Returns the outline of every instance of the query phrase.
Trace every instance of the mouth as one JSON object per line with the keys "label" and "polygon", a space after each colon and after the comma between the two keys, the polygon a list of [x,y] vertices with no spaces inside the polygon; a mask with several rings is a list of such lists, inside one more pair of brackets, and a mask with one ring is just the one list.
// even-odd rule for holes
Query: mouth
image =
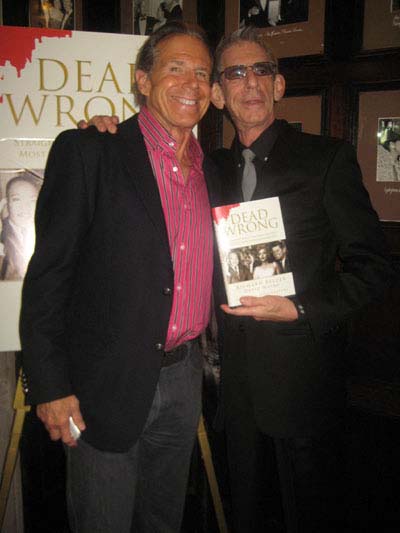
{"label": "mouth", "polygon": [[258,98],[250,98],[252,99],[247,99],[243,101],[244,105],[261,105],[264,103],[262,99]]}
{"label": "mouth", "polygon": [[192,99],[180,97],[174,97],[174,99],[178,102],[183,105],[190,106],[195,106],[197,105],[197,101],[196,99]]}

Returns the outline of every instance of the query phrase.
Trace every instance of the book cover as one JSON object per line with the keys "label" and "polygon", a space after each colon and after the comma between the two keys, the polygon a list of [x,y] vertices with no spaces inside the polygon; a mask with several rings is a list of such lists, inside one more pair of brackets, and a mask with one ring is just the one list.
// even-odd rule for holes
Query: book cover
{"label": "book cover", "polygon": [[212,213],[227,297],[229,307],[239,306],[241,296],[260,296],[271,295],[288,296],[295,295],[295,289],[293,276],[290,265],[290,256],[286,244],[286,238],[280,202],[278,197],[263,199],[216,207],[212,209]]}

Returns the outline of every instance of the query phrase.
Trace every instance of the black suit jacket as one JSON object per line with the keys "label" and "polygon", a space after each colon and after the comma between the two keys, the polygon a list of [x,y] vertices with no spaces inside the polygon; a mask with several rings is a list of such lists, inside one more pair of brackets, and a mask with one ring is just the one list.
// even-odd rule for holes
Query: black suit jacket
{"label": "black suit jacket", "polygon": [[[232,360],[244,361],[247,366],[242,372],[248,374],[257,422],[264,432],[278,436],[308,436],[323,430],[335,423],[342,414],[346,401],[344,348],[346,339],[344,321],[367,302],[379,296],[391,281],[392,273],[378,219],[364,187],[353,147],[345,142],[298,132],[282,121],[279,134],[265,165],[267,179],[257,184],[253,199],[279,196],[286,233],[286,241],[297,294],[306,311],[306,318],[290,323],[257,322],[252,320],[220,315],[223,326],[223,395],[228,402],[231,386],[235,378]],[[232,151],[222,149],[213,154],[213,159],[222,175],[221,190],[215,189],[213,204],[230,204],[243,200]],[[342,265],[340,273],[335,267],[338,256]],[[216,300],[225,300],[224,294],[220,290]]]}
{"label": "black suit jacket", "polygon": [[245,266],[239,263],[238,268],[239,272],[236,272],[230,265],[228,268],[228,272],[227,279],[228,283],[236,283],[244,281],[247,281],[252,279],[252,275],[249,269]]}
{"label": "black suit jacket", "polygon": [[[282,25],[298,22],[303,22],[308,20],[308,4],[307,0],[282,0],[280,6],[280,19],[277,24]],[[245,21],[245,25],[251,25],[257,27],[265,27],[269,26],[268,13],[268,2],[264,11],[261,4],[258,0],[241,1],[241,14],[240,19]],[[258,14],[254,15],[248,16],[249,10],[254,7],[258,8]]]}
{"label": "black suit jacket", "polygon": [[[150,35],[153,31],[155,25],[158,21],[158,19],[147,15],[146,20],[145,31],[142,35]],[[134,21],[134,34],[137,35],[141,35],[139,19],[139,17],[136,17]]]}
{"label": "black suit jacket", "polygon": [[25,280],[22,299],[21,336],[25,370],[29,384],[28,402],[35,404],[74,394],[78,397],[87,428],[82,437],[100,449],[123,452],[133,445],[142,429],[152,402],[159,373],[172,302],[173,268],[164,218],[157,185],[136,116],[120,124],[116,135],[98,133],[94,127],[84,131],[72,130],[61,133],[54,143],[49,155],[44,182],[38,201],[36,218],[37,244]]}

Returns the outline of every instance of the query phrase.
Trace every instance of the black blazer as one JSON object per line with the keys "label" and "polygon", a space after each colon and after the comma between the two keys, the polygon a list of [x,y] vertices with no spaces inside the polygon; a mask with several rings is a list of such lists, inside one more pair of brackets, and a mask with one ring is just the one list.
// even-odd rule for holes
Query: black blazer
{"label": "black blazer", "polygon": [[[248,374],[258,424],[263,431],[278,436],[308,436],[323,430],[337,421],[342,414],[346,399],[344,349],[346,337],[343,325],[347,318],[366,303],[381,295],[392,279],[392,273],[384,240],[376,214],[372,209],[368,195],[362,184],[362,178],[353,147],[346,142],[298,132],[282,120],[279,135],[264,167],[268,178],[258,183],[252,199],[279,196],[285,225],[287,246],[298,298],[305,308],[307,318],[290,323],[257,322],[253,320],[219,315],[223,326],[223,390],[228,398],[232,380],[230,359],[240,357],[246,367],[242,370]],[[213,204],[228,204],[243,200],[232,151],[223,149],[213,154],[213,159],[219,168],[222,178],[219,190],[215,187]],[[223,292],[219,289],[216,301],[225,299]],[[336,267],[337,257],[341,263],[341,272]]]}
{"label": "black blazer", "polygon": [[98,133],[95,128],[65,131],[58,136],[49,154],[44,183],[38,200],[36,218],[37,242],[23,286],[21,321],[21,335],[24,368],[29,382],[28,402],[35,404],[74,394],[78,397],[87,428],[82,437],[98,448],[113,451],[124,451],[133,445],[142,429],[152,402],[159,373],[172,302],[173,268],[164,218],[157,185],[138,124],[136,116],[122,123],[116,135]]}

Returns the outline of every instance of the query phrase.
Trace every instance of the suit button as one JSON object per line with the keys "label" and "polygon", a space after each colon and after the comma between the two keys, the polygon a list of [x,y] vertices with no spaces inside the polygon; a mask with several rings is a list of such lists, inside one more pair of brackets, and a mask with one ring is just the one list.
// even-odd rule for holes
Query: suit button
{"label": "suit button", "polygon": [[160,351],[164,350],[164,345],[161,343],[156,343],[155,345],[155,349],[158,351]]}
{"label": "suit button", "polygon": [[171,295],[172,292],[171,288],[167,287],[164,287],[162,291],[163,295]]}
{"label": "suit button", "polygon": [[245,331],[245,327],[244,324],[240,323],[242,324],[239,324],[238,329],[240,332],[244,332]]}

